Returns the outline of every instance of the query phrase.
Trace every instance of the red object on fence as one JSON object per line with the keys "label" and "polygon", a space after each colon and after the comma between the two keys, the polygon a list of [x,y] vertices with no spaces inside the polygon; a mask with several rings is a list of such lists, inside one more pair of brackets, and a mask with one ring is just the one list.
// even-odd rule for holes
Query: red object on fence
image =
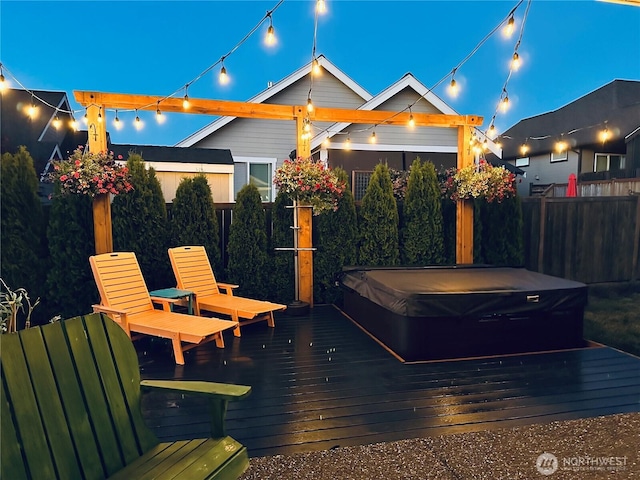
{"label": "red object on fence", "polygon": [[575,174],[571,173],[569,176],[568,181],[568,185],[566,195],[568,197],[576,197],[577,195],[577,179]]}

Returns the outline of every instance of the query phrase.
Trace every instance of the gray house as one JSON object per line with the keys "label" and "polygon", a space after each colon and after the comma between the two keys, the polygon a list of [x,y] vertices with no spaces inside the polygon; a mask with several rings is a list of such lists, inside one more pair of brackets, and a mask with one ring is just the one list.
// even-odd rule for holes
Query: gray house
{"label": "gray house", "polygon": [[[357,200],[376,164],[384,160],[394,169],[407,169],[416,157],[434,162],[437,167],[447,168],[456,165],[457,149],[457,128],[431,128],[421,127],[413,129],[395,126],[320,122],[312,124],[311,155],[333,167],[342,167],[352,175],[352,183]],[[458,114],[409,73],[377,95],[372,96],[323,56],[318,58],[322,74],[311,76],[311,62],[252,98],[247,102],[292,105],[306,105],[309,97],[318,107],[372,110],[405,111],[410,104],[413,112],[444,114]],[[295,155],[296,141],[295,121],[252,119],[226,116],[221,117],[178,143],[177,147],[189,147],[230,149],[235,163],[234,178],[235,193],[250,180],[257,185],[264,201],[272,201],[275,194],[272,179],[276,168],[285,159]],[[500,153],[494,143],[490,142],[489,147],[495,154]],[[376,143],[370,141],[374,131]]]}
{"label": "gray house", "polygon": [[[567,184],[570,173],[576,175],[579,184],[593,184],[608,182],[614,179],[632,179],[640,177],[640,81],[615,80],[557,110],[522,120],[504,132],[499,138],[503,146],[502,159],[513,164],[526,172],[526,176],[518,186],[519,194],[527,196],[540,194],[554,184]],[[560,142],[565,148],[556,148]]]}

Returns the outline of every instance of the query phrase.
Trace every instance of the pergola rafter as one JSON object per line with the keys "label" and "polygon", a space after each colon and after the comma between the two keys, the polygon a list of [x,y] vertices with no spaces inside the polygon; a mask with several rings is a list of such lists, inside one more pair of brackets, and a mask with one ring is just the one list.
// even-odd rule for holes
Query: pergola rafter
{"label": "pergola rafter", "polygon": [[[90,151],[106,151],[106,122],[98,119],[99,114],[107,109],[142,110],[206,115],[279,120],[296,120],[296,150],[299,157],[310,157],[310,140],[303,137],[304,120],[327,122],[384,125],[406,125],[411,115],[417,127],[458,128],[458,146],[457,167],[462,168],[473,162],[470,144],[471,128],[482,125],[483,117],[467,115],[431,114],[416,112],[400,112],[316,107],[309,113],[306,106],[298,106],[189,98],[189,109],[184,109],[182,98],[83,91],[74,91],[75,100],[87,109]],[[299,211],[298,266],[299,299],[313,305],[313,271],[311,231],[311,209],[306,208]],[[462,200],[457,202],[456,229],[456,264],[473,264],[473,207],[470,201]],[[96,242],[96,253],[104,253],[113,251],[111,227],[111,216],[108,198],[105,196],[94,201],[94,231]]]}

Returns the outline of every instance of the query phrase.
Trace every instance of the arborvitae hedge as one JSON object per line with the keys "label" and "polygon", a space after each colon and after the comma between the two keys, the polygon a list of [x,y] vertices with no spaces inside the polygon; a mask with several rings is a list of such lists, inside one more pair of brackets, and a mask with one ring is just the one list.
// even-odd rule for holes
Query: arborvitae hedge
{"label": "arborvitae hedge", "polygon": [[47,278],[47,295],[51,308],[51,313],[66,318],[88,313],[92,311],[91,305],[99,302],[97,288],[90,268],[89,257],[95,254],[95,244],[93,222],[92,199],[88,195],[72,194],[60,194],[58,189],[52,202],[47,233],[51,263]]}
{"label": "arborvitae hedge", "polygon": [[133,191],[115,196],[112,205],[112,223],[114,251],[131,251],[135,252],[149,290],[175,286],[175,280],[171,271],[167,250],[169,246],[169,233],[166,204],[159,181],[153,168],[147,170],[141,155],[133,154],[128,157],[127,165],[129,169],[134,187]]}
{"label": "arborvitae hedge", "polygon": [[219,226],[211,189],[204,175],[197,175],[192,178],[183,178],[176,191],[176,197],[173,201],[170,218],[171,232],[171,246],[201,245],[205,247],[213,270],[218,280],[223,278],[221,255],[220,251]]}
{"label": "arborvitae hedge", "polygon": [[[22,145],[15,154],[5,153],[1,156],[0,185],[0,276],[11,290],[25,287],[33,303],[39,296],[44,301],[46,291],[43,276],[47,270],[47,256],[44,250],[44,231],[42,206],[37,194],[38,180],[32,157]],[[38,319],[38,314],[43,311],[43,306],[38,306],[34,312],[34,320]]]}
{"label": "arborvitae hedge", "polygon": [[[338,209],[334,211],[328,211],[312,218],[315,223],[313,245],[318,249],[314,254],[314,303],[341,303],[343,293],[335,284],[335,278],[344,266],[351,266],[356,264],[357,251],[356,246],[358,236],[356,211],[354,198],[349,187],[338,202]],[[335,172],[339,179],[348,184],[348,174],[342,168],[336,168]]]}
{"label": "arborvitae hedge", "polygon": [[403,223],[401,231],[402,245],[402,264],[410,266],[435,265],[444,263],[444,251],[443,222],[441,206],[441,195],[435,167],[430,161],[422,163],[418,157],[411,166],[403,209]]}
{"label": "arborvitae hedge", "polygon": [[275,302],[288,304],[293,301],[295,297],[294,251],[276,251],[275,248],[292,248],[294,243],[293,216],[293,209],[286,206],[292,206],[292,202],[285,193],[279,192],[276,197],[272,209],[272,224],[273,228],[271,241],[269,249],[271,254],[272,264],[271,274],[268,281],[269,293],[269,298]]}
{"label": "arborvitae hedge", "polygon": [[398,212],[392,186],[389,169],[386,164],[380,163],[375,167],[368,186],[362,200],[358,224],[359,228],[359,240],[358,263],[363,266],[393,266],[398,264],[399,254]]}
{"label": "arborvitae hedge", "polygon": [[256,186],[252,184],[246,184],[238,193],[233,210],[232,222],[230,228],[228,247],[229,260],[227,269],[229,282],[240,285],[237,293],[244,296],[262,299],[268,299],[269,289],[269,280],[266,225],[266,217],[260,194]]}
{"label": "arborvitae hedge", "polygon": [[524,260],[523,220],[520,197],[516,195],[499,203],[476,202],[474,229],[478,229],[478,236],[474,235],[475,239],[474,246],[474,262],[500,266],[523,266]]}

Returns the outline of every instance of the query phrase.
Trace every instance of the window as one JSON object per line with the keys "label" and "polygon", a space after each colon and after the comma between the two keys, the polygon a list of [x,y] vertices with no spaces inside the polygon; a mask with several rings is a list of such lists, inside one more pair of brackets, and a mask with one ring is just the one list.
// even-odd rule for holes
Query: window
{"label": "window", "polygon": [[614,154],[606,154],[596,153],[594,160],[594,172],[599,172],[617,170],[621,170],[625,168],[625,162],[626,158],[624,155]]}
{"label": "window", "polygon": [[235,162],[234,175],[234,198],[236,198],[238,193],[243,186],[250,183],[256,186],[263,202],[272,202],[275,195],[273,181],[273,175],[275,171],[276,159],[246,158],[234,158]]}
{"label": "window", "polygon": [[515,166],[518,167],[525,167],[530,165],[530,161],[529,157],[523,157],[521,158],[516,158],[515,161]]}
{"label": "window", "polygon": [[555,162],[564,161],[568,160],[568,154],[567,150],[565,150],[561,152],[551,152],[551,162]]}

